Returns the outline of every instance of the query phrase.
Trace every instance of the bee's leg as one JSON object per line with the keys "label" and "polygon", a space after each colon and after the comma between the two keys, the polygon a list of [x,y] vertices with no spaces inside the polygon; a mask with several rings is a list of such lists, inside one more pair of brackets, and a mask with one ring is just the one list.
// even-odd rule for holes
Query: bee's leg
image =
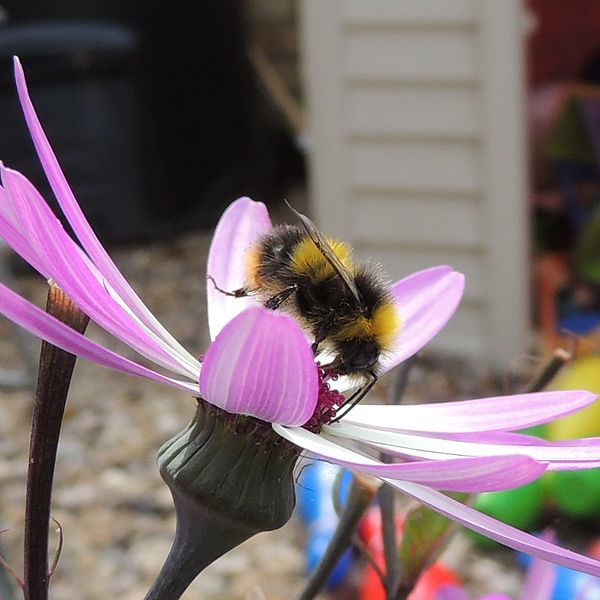
{"label": "bee's leg", "polygon": [[215,280],[211,275],[207,275],[207,280],[210,280],[217,291],[227,296],[238,298],[250,296],[250,292],[244,288],[239,289],[231,291],[224,290],[218,286]]}
{"label": "bee's leg", "polygon": [[335,310],[330,310],[329,316],[320,326],[314,333],[315,340],[311,347],[314,355],[316,356],[318,352],[318,347],[327,337],[332,328],[335,317]]}
{"label": "bee's leg", "polygon": [[372,371],[368,371],[368,375],[371,377],[371,381],[370,381],[356,391],[350,398],[346,400],[342,406],[343,412],[342,414],[337,414],[335,418],[329,423],[335,423],[345,416],[365,397],[375,384],[378,379],[377,375]]}
{"label": "bee's leg", "polygon": [[297,290],[297,284],[292,284],[275,295],[267,300],[264,304],[265,307],[272,310],[277,310],[281,305],[284,302]]}

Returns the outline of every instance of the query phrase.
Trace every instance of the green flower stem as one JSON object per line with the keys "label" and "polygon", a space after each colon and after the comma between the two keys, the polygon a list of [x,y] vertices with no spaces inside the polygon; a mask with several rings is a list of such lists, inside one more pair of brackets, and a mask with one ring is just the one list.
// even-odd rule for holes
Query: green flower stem
{"label": "green flower stem", "polygon": [[328,579],[343,553],[350,545],[357,526],[374,496],[375,491],[372,487],[361,484],[354,478],[349,492],[347,501],[334,534],[317,568],[311,575],[307,586],[297,600],[310,600],[314,599],[326,583]]}
{"label": "green flower stem", "polygon": [[260,531],[242,525],[196,503],[177,491],[173,491],[177,520],[176,536],[170,552],[153,586],[146,596],[146,600],[174,600],[180,598],[190,584],[203,569],[227,552]]}
{"label": "green flower stem", "polygon": [[[398,596],[402,573],[402,567],[400,559],[398,538],[396,529],[395,490],[385,482],[379,491],[379,501],[382,524],[382,535],[386,569],[386,581],[387,597],[391,600],[401,600]],[[396,406],[401,403],[408,384],[411,371],[415,363],[415,357],[411,357],[400,366],[389,394],[388,403]],[[382,453],[381,458],[382,462],[389,463],[394,461],[390,456]]]}
{"label": "green flower stem", "polygon": [[[43,341],[40,356],[38,378],[33,410],[27,481],[24,544],[24,600],[46,600],[48,596],[48,543],[51,497],[57,449],[65,406],[76,357]],[[48,294],[46,311],[82,334],[86,329],[89,319],[58,286],[52,286]]]}
{"label": "green flower stem", "polygon": [[378,494],[382,523],[382,536],[386,569],[386,582],[387,596],[389,600],[395,600],[402,572],[398,547],[398,540],[396,528],[395,492],[392,487],[384,483],[380,489]]}
{"label": "green flower stem", "polygon": [[196,416],[187,428],[164,445],[159,452],[158,460],[161,475],[171,490],[176,510],[177,525],[175,538],[170,553],[144,600],[177,600],[201,571],[225,553],[257,533],[279,528],[289,520],[295,504],[293,469],[301,450],[274,433],[269,424],[253,418],[230,414],[199,399]]}

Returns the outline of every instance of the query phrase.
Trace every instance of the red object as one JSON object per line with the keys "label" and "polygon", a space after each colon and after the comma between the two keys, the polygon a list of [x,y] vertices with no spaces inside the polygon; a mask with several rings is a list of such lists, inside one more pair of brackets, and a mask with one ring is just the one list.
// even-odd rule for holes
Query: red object
{"label": "red object", "polygon": [[[380,511],[378,507],[371,507],[361,521],[358,530],[361,539],[369,549],[378,566],[385,572],[385,560],[382,535],[382,524]],[[386,593],[378,574],[370,564],[367,564],[365,569],[360,588],[360,600],[386,600]],[[402,534],[403,524],[402,519],[397,518],[396,525],[398,535]]]}
{"label": "red object", "polygon": [[599,538],[595,540],[588,546],[586,554],[591,557],[596,559],[600,559],[600,538]]}
{"label": "red object", "polygon": [[575,4],[561,0],[527,0],[526,4],[536,17],[537,27],[528,40],[529,79],[534,86],[550,80],[578,79],[582,68],[593,55],[600,50],[599,32],[600,28],[600,6],[597,0],[580,0]]}
{"label": "red object", "polygon": [[455,573],[442,563],[436,563],[425,572],[418,581],[416,586],[408,597],[408,600],[435,600],[436,593],[448,585],[462,585],[460,578]]}
{"label": "red object", "polygon": [[[458,576],[442,563],[436,563],[426,571],[425,571],[407,600],[435,600],[436,593],[446,585],[458,585],[462,583]],[[381,519],[380,510],[374,506],[364,517],[359,527],[359,534],[362,540],[368,547],[379,567],[385,572],[385,561],[383,545]],[[365,569],[360,588],[360,600],[386,600],[386,593],[378,574],[368,563]],[[398,536],[402,534],[403,526],[403,520],[398,517],[396,524]]]}

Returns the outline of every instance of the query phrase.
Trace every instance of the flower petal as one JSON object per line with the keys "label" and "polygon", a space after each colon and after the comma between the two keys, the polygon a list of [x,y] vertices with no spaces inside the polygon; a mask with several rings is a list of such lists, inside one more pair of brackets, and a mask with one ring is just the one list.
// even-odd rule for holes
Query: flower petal
{"label": "flower petal", "polygon": [[516,550],[521,551],[551,562],[595,576],[600,576],[600,561],[595,560],[537,538],[482,513],[451,498],[435,490],[418,484],[385,478],[384,480],[392,486],[449,518],[481,534]]}
{"label": "flower petal", "polygon": [[38,337],[68,352],[88,359],[99,364],[119,371],[153,380],[189,392],[197,394],[196,384],[180,381],[160,374],[117,354],[84,336],[16,294],[0,283],[0,313]]}
{"label": "flower petal", "polygon": [[548,441],[537,436],[508,432],[485,432],[487,433],[463,434],[444,434],[440,436],[441,440],[459,441],[475,444],[492,444],[497,447],[502,446],[507,449],[517,447],[517,448],[530,447],[532,452],[527,454],[543,456],[549,460],[548,470],[554,471],[599,468],[598,453],[600,446],[600,437],[581,438],[553,441]]}
{"label": "flower petal", "polygon": [[[18,254],[35,269],[45,277],[45,279],[49,279],[50,275],[45,264],[40,258],[37,250],[26,237],[24,237],[18,224],[11,218],[7,216],[6,212],[2,211],[0,215],[0,237]],[[4,189],[0,186],[0,205],[5,207],[7,195]]]}
{"label": "flower petal", "polygon": [[316,405],[318,390],[318,375],[312,351],[300,327],[290,316],[260,307],[252,307],[241,313],[224,326],[206,354],[200,376],[200,393],[205,400],[229,412],[251,415],[266,421],[292,425],[301,425],[311,417]]}
{"label": "flower petal", "polygon": [[[209,251],[207,266],[207,273],[221,290],[232,292],[243,287],[247,281],[245,253],[258,237],[272,228],[267,209],[263,203],[253,201],[249,198],[243,196],[231,204],[223,214],[215,230]],[[252,297],[238,298],[228,296],[217,290],[212,281],[207,281],[207,305],[210,335],[213,341],[227,322],[247,308],[258,305]]]}
{"label": "flower petal", "polygon": [[451,459],[447,461],[385,464],[362,455],[327,439],[322,435],[317,435],[301,428],[289,428],[273,425],[274,429],[278,434],[315,455],[347,468],[380,477],[390,477],[401,480],[417,482],[448,491],[477,492],[508,489],[528,483],[542,475],[546,466],[523,456],[507,455],[500,457],[484,457],[465,459]]}
{"label": "flower petal", "polygon": [[193,366],[195,360],[162,325],[143,303],[117,268],[99,241],[83,214],[63,173],[41,125],[30,99],[22,67],[18,58],[14,57],[14,67],[17,89],[22,108],[32,139],[45,173],[64,214],[83,247],[108,285],[111,292],[118,296],[119,300],[151,330],[158,336],[177,354],[185,361]]}
{"label": "flower petal", "polygon": [[[531,436],[520,435],[520,440],[527,439],[527,443],[515,443],[516,439],[501,438],[502,443],[495,443],[495,437],[489,433],[473,442],[458,436],[445,436],[441,433],[437,436],[416,435],[375,429],[340,422],[323,428],[323,432],[330,435],[362,442],[387,452],[414,459],[446,460],[450,458],[473,456],[500,456],[509,453],[529,456],[537,461],[548,463],[548,470],[569,470],[600,467],[600,438],[592,438],[596,441],[583,444],[578,441],[574,443],[570,440],[549,443]],[[490,441],[485,439],[489,435]]]}
{"label": "flower petal", "polygon": [[[445,585],[437,591],[435,596],[435,600],[470,600],[470,598],[464,589],[457,585],[451,584],[449,585]],[[504,597],[508,600],[512,600],[508,597]],[[480,600],[484,600],[481,597]]]}
{"label": "flower petal", "polygon": [[[520,597],[521,600],[546,600],[551,598],[555,585],[557,574],[555,566],[551,563],[535,557],[528,570],[527,576],[523,585]],[[553,532],[549,531],[542,534],[541,538],[549,542],[553,543],[556,537]]]}
{"label": "flower petal", "polygon": [[[43,273],[52,278],[73,300],[81,309],[106,330],[129,345],[141,354],[158,364],[193,379],[197,378],[199,367],[197,360],[195,365],[183,360],[159,337],[109,294],[105,282],[89,259],[67,234],[60,223],[34,187],[24,176],[13,170],[2,168],[2,178],[5,185],[5,191],[18,216],[20,230],[37,254],[38,262],[43,266]],[[0,235],[5,234],[0,226]]]}
{"label": "flower petal", "polygon": [[454,313],[462,297],[464,289],[464,275],[454,271],[449,266],[437,266],[413,274],[395,283],[391,288],[391,292],[395,298],[401,321],[401,326],[393,351],[382,359],[382,372],[386,372],[414,354],[424,347],[445,325]]}
{"label": "flower petal", "polygon": [[388,405],[357,405],[341,420],[345,423],[352,423],[369,427],[393,430],[432,432],[480,432],[519,429],[551,421],[561,416],[573,413],[593,402],[598,396],[587,391],[552,391],[546,392],[512,395],[454,402],[396,406]]}

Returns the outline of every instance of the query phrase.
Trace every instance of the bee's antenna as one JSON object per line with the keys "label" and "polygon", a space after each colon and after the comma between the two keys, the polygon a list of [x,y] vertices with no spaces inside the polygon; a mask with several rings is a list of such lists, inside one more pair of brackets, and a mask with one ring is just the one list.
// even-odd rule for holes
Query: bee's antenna
{"label": "bee's antenna", "polygon": [[297,217],[299,217],[300,213],[296,210],[286,198],[283,199],[283,200],[285,204],[292,213]]}

